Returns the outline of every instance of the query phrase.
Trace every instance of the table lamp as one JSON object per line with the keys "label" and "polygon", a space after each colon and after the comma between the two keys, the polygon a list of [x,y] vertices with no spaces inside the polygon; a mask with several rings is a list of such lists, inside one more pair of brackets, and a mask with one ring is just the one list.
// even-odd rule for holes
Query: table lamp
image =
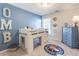
{"label": "table lamp", "polygon": [[79,27],[77,25],[79,21],[79,16],[73,16],[73,19],[72,19],[75,24],[75,27]]}

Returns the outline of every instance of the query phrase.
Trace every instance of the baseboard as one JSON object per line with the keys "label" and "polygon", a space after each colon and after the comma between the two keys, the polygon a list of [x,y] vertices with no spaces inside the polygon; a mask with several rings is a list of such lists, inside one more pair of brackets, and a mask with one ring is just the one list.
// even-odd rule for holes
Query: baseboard
{"label": "baseboard", "polygon": [[8,51],[8,49],[1,51],[0,52],[1,53],[3,53]]}

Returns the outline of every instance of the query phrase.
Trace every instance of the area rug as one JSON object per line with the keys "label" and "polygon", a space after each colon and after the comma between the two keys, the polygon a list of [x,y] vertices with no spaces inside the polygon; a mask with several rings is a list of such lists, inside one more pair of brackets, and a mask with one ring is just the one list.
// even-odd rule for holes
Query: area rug
{"label": "area rug", "polygon": [[52,44],[48,44],[44,46],[44,50],[49,54],[54,56],[63,55],[64,54],[64,50],[59,46]]}

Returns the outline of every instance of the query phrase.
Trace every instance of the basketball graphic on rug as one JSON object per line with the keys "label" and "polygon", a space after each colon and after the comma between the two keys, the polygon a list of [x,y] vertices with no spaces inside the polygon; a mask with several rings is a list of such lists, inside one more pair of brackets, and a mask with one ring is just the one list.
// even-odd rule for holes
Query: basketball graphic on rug
{"label": "basketball graphic on rug", "polygon": [[44,46],[44,50],[49,54],[55,56],[59,55],[63,55],[64,54],[64,50],[59,46],[52,44],[48,44]]}

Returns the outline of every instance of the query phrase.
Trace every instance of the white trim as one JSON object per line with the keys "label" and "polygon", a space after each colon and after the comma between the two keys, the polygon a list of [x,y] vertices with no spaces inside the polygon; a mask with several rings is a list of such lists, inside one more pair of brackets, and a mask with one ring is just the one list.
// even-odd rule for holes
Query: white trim
{"label": "white trim", "polygon": [[8,49],[1,51],[0,52],[1,53],[3,53],[8,51]]}

